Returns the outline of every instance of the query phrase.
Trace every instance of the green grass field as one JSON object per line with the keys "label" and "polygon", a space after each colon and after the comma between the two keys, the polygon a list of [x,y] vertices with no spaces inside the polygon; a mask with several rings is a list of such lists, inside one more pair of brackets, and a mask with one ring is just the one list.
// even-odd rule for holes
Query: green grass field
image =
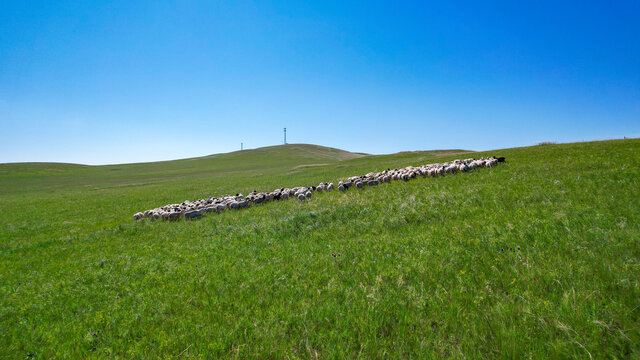
{"label": "green grass field", "polygon": [[[640,353],[640,140],[619,140],[506,149],[473,154],[460,150],[402,153],[378,157],[307,145],[288,145],[185,160],[143,164],[92,166],[64,164],[3,164],[0,173],[0,358],[396,358],[530,358],[639,359]],[[207,216],[197,221],[133,221],[132,213],[163,205],[230,193],[314,184],[372,171],[484,155],[507,156],[507,162],[494,168],[435,178],[423,178],[358,190],[317,194],[304,204],[290,200]]]}

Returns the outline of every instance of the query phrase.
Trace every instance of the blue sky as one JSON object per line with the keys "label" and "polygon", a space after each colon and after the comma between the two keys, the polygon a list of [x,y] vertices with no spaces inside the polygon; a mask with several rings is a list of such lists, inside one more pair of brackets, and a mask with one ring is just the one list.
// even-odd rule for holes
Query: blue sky
{"label": "blue sky", "polygon": [[531,145],[541,141],[566,142],[640,135],[640,1],[588,2],[539,1],[535,2],[359,2],[329,1],[308,2],[182,1],[4,1],[0,3],[0,162],[47,161],[99,164],[175,159],[237,150],[243,141],[246,149],[282,143],[282,128],[287,126],[289,143],[311,143],[376,154],[401,151],[455,148],[482,150]]}

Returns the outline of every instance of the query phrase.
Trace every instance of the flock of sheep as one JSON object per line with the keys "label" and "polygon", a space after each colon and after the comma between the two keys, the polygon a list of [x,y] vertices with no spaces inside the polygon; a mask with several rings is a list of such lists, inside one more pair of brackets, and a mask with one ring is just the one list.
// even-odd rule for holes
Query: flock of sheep
{"label": "flock of sheep", "polygon": [[[309,199],[314,192],[333,191],[334,183],[321,183],[316,186],[306,187],[280,188],[267,193],[254,191],[245,197],[241,194],[229,195],[218,198],[212,197],[191,202],[187,201],[180,204],[172,204],[138,213],[133,215],[134,220],[139,220],[145,218],[171,220],[177,220],[183,217],[187,219],[193,219],[201,217],[207,213],[246,208],[256,204],[276,200],[284,200],[292,197],[302,201]],[[455,160],[450,162],[423,165],[418,167],[409,166],[404,168],[369,173],[361,176],[353,176],[339,182],[337,187],[339,191],[346,191],[353,187],[360,189],[365,186],[375,186],[383,182],[389,182],[393,180],[401,180],[406,181],[418,177],[435,176],[467,171],[483,167],[492,167],[500,162],[504,162],[504,157],[497,157],[474,159]]]}

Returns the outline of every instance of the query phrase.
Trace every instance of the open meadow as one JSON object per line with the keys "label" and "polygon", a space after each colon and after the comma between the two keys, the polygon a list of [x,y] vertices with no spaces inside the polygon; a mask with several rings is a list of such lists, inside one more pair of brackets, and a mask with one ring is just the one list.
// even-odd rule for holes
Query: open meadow
{"label": "open meadow", "polygon": [[[375,157],[311,145],[288,145],[166,162],[102,166],[42,163],[0,164],[0,358],[321,358],[505,358],[509,359],[570,358],[615,359],[640,358],[640,139],[535,146],[473,153],[462,150],[407,152]],[[492,155],[506,157],[506,163],[466,173],[387,183],[365,189],[316,194],[304,203],[292,199],[209,215],[194,221],[133,221],[132,214],[167,204],[239,192],[268,191],[281,187],[307,186],[389,168]]]}

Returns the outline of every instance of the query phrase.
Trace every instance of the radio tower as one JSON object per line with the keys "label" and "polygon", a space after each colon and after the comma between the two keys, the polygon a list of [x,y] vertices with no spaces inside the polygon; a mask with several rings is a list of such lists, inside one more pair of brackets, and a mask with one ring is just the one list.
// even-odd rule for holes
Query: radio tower
{"label": "radio tower", "polygon": [[286,135],[286,126],[284,129],[284,142],[285,146],[287,144]]}

